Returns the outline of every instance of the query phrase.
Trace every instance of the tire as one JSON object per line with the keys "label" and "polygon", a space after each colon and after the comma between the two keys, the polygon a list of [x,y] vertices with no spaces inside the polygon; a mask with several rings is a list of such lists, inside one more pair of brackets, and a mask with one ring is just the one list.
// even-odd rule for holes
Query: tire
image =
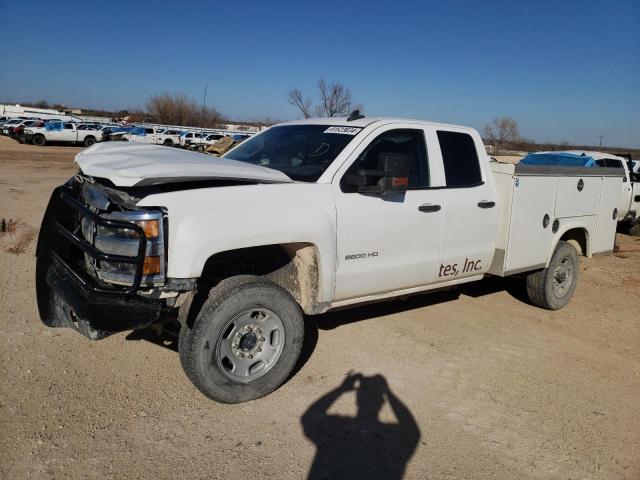
{"label": "tire", "polygon": [[579,262],[577,250],[570,244],[564,241],[559,241],[554,252],[549,266],[542,270],[529,274],[526,279],[526,286],[529,299],[536,306],[550,310],[556,310],[562,308],[569,302],[575,291],[579,274]]}
{"label": "tire", "polygon": [[89,147],[95,144],[96,143],[96,139],[94,137],[90,136],[89,136],[85,138],[83,143],[85,147]]}
{"label": "tire", "polygon": [[24,144],[25,142],[25,137],[24,135],[20,135],[18,139],[18,140],[20,144]]}
{"label": "tire", "polygon": [[197,315],[192,329],[184,322],[179,337],[180,360],[188,378],[204,395],[220,403],[238,403],[256,399],[269,394],[285,382],[298,361],[303,342],[304,326],[302,313],[298,305],[288,292],[267,279],[251,276],[229,278],[212,289]]}
{"label": "tire", "polygon": [[163,145],[168,146],[173,146],[173,141],[170,139],[166,139],[163,143]]}
{"label": "tire", "polygon": [[43,135],[39,134],[37,135],[35,135],[32,139],[32,143],[35,145],[40,146],[44,146],[46,143],[46,139]]}

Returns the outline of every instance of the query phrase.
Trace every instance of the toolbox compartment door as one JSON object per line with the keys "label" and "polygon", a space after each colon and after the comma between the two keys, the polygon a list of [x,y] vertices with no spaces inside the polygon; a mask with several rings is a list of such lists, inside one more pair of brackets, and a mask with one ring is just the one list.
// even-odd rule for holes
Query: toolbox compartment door
{"label": "toolbox compartment door", "polygon": [[568,177],[560,176],[558,180],[557,198],[555,212],[557,218],[593,215],[598,209],[598,205],[600,197],[601,177],[585,176],[572,176]]}
{"label": "toolbox compartment door", "polygon": [[[558,179],[554,177],[532,176],[521,176],[514,178],[512,209],[510,218],[509,235],[505,268],[505,273],[515,273],[522,269],[529,269],[545,266],[553,235],[552,226]],[[548,215],[549,219],[545,227],[545,215]]]}

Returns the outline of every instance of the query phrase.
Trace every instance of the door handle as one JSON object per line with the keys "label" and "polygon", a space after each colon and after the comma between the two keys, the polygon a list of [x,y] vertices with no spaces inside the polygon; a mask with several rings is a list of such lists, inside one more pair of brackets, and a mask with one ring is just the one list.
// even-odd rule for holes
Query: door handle
{"label": "door handle", "polygon": [[432,212],[436,212],[441,210],[441,205],[428,204],[424,204],[420,206],[419,205],[418,210],[421,212],[427,212],[425,213]]}
{"label": "door handle", "polygon": [[489,208],[493,208],[495,206],[495,202],[493,201],[481,201],[477,204],[478,206],[479,207],[485,209]]}

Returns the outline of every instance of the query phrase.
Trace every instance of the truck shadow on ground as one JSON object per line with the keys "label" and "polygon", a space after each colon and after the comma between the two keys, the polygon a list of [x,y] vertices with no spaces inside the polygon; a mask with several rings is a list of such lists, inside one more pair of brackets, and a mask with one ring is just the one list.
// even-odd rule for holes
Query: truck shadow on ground
{"label": "truck shadow on ground", "polygon": [[504,291],[520,302],[529,304],[524,282],[516,278],[491,277],[482,281],[467,283],[449,290],[422,293],[411,296],[403,300],[391,300],[372,303],[363,306],[340,310],[331,311],[314,317],[307,317],[307,321],[315,322],[318,328],[324,330],[331,330],[347,324],[374,319],[378,317],[400,313],[457,300],[462,295],[476,298]]}
{"label": "truck shadow on ground", "polygon": [[[390,389],[384,376],[380,375],[367,376],[350,373],[341,384],[318,399],[308,408],[301,418],[304,434],[316,445],[316,453],[308,475],[308,480],[325,479],[374,479],[381,478],[394,480],[403,478],[406,467],[420,440],[420,429],[409,409]],[[355,392],[357,409],[356,417],[352,417],[328,413],[334,403],[341,397],[350,392]],[[379,417],[386,401],[396,420],[395,423],[382,422]]]}
{"label": "truck shadow on ground", "polygon": [[[347,324],[372,320],[383,316],[395,314],[457,300],[462,295],[477,298],[487,295],[505,291],[520,302],[529,303],[524,282],[517,278],[491,277],[482,281],[460,285],[454,289],[413,295],[404,300],[391,300],[372,303],[362,306],[328,312],[321,315],[305,316],[305,337],[300,357],[290,376],[296,375],[304,366],[313,354],[318,340],[318,330],[331,330]],[[161,326],[156,326],[148,329],[133,331],[126,336],[126,340],[135,341],[143,340],[174,351],[178,352],[178,333],[181,325],[174,319],[170,318]]]}

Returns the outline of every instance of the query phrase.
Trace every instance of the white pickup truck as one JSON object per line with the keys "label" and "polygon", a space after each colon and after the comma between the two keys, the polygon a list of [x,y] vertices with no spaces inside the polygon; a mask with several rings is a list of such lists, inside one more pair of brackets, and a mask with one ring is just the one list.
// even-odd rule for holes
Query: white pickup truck
{"label": "white pickup truck", "polygon": [[183,133],[182,131],[173,129],[166,129],[161,132],[156,134],[156,143],[160,145],[172,146],[176,146],[180,145],[180,138]]}
{"label": "white pickup truck", "polygon": [[39,313],[46,326],[68,326],[95,340],[120,330],[143,328],[162,321],[168,313],[177,312],[180,323],[179,356],[188,378],[208,397],[227,404],[251,400],[270,393],[288,378],[298,359],[303,341],[304,317],[340,307],[445,288],[491,276],[523,276],[531,303],[545,309],[561,309],[572,297],[579,274],[579,255],[606,254],[613,249],[622,177],[620,169],[538,167],[490,162],[478,133],[470,128],[411,120],[363,117],[354,113],[348,118],[312,119],[279,124],[243,142],[220,158],[160,146],[102,143],[76,155],[80,172],[52,193],[38,240],[36,278]]}
{"label": "white pickup truck", "polygon": [[102,131],[97,128],[93,129],[88,128],[84,129],[78,129],[78,124],[68,122],[48,121],[43,127],[33,128],[25,128],[24,134],[26,143],[30,142],[35,145],[42,146],[49,142],[78,143],[82,144],[88,148],[97,142],[102,141]]}
{"label": "white pickup truck", "polygon": [[594,159],[597,167],[616,168],[622,169],[624,173],[621,198],[619,204],[619,216],[618,221],[631,224],[636,221],[640,216],[640,182],[636,181],[634,173],[629,167],[632,162],[622,157],[603,152],[576,150],[571,150],[566,152],[569,153],[588,156]]}

